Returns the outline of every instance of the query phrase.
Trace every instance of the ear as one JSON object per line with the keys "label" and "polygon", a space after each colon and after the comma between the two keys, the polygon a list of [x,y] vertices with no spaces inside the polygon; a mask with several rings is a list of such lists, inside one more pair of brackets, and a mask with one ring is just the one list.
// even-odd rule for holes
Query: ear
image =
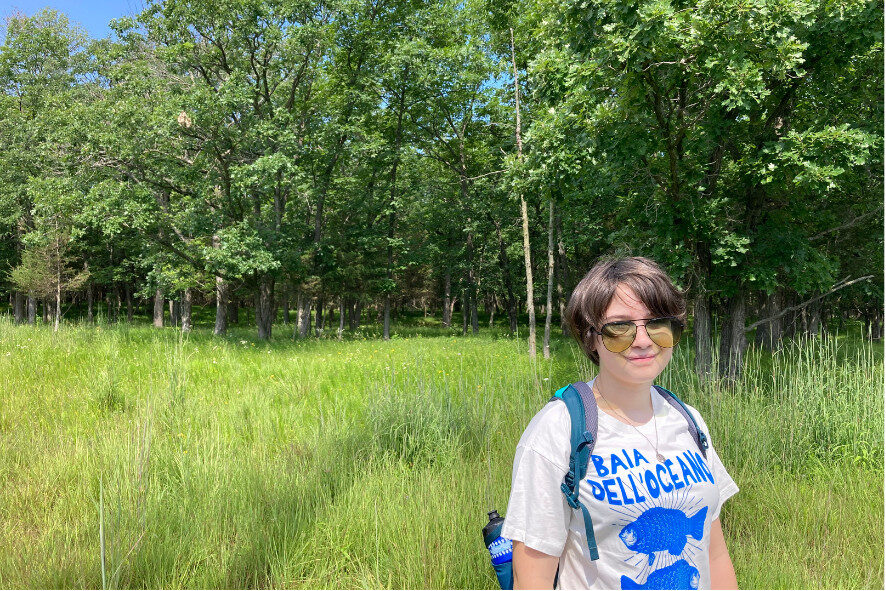
{"label": "ear", "polygon": [[597,347],[597,332],[589,329],[590,337],[590,343],[589,347],[591,351],[596,351]]}

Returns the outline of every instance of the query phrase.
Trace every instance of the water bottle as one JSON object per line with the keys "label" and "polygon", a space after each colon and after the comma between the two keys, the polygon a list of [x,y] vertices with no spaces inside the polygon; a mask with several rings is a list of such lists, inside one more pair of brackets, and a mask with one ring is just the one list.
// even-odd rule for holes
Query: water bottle
{"label": "water bottle", "polygon": [[501,531],[505,520],[494,510],[488,512],[489,521],[483,529],[484,543],[490,553],[491,562],[502,590],[509,590],[513,588],[512,555],[512,540],[501,537]]}

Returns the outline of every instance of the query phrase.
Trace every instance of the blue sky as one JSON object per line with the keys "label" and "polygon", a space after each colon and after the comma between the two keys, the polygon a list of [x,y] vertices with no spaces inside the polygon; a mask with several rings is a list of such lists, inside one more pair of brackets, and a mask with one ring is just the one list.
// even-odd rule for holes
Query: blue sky
{"label": "blue sky", "polygon": [[103,0],[0,0],[0,17],[3,21],[12,14],[19,12],[31,16],[44,7],[52,8],[66,14],[71,21],[78,24],[87,31],[92,38],[99,38],[111,34],[107,23],[112,19],[137,14],[146,5],[146,0],[121,0],[117,1]]}

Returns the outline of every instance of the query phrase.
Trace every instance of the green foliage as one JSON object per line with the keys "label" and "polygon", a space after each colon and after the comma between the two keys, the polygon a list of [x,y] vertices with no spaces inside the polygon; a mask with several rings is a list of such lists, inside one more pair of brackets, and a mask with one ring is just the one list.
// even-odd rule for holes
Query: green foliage
{"label": "green foliage", "polygon": [[[842,277],[882,276],[883,104],[882,2],[703,2],[691,6],[656,0],[631,5],[603,0],[338,1],[228,0],[218,3],[165,0],[113,23],[114,38],[91,40],[54,10],[10,19],[0,57],[0,266],[18,267],[27,244],[41,242],[56,223],[71,240],[71,266],[90,268],[90,286],[109,291],[125,287],[141,295],[192,288],[211,299],[217,276],[235,288],[235,299],[251,299],[261,284],[274,307],[299,292],[304,301],[379,303],[390,296],[395,305],[440,307],[447,276],[455,296],[513,307],[525,299],[517,196],[527,199],[536,291],[544,294],[549,199],[557,211],[557,280],[566,298],[572,285],[601,254],[641,254],[659,260],[684,288],[722,300],[733,295],[784,292],[805,298],[824,292]],[[841,315],[874,315],[883,289],[860,285],[830,300]],[[523,157],[516,154],[511,34],[521,89]]]}

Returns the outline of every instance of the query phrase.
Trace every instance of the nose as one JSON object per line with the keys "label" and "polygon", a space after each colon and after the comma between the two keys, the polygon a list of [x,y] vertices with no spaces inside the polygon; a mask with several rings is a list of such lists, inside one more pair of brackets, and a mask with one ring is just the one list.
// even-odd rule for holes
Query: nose
{"label": "nose", "polygon": [[646,329],[646,325],[637,325],[637,333],[634,340],[632,344],[633,347],[642,348],[648,348],[653,346],[654,344],[650,338]]}

